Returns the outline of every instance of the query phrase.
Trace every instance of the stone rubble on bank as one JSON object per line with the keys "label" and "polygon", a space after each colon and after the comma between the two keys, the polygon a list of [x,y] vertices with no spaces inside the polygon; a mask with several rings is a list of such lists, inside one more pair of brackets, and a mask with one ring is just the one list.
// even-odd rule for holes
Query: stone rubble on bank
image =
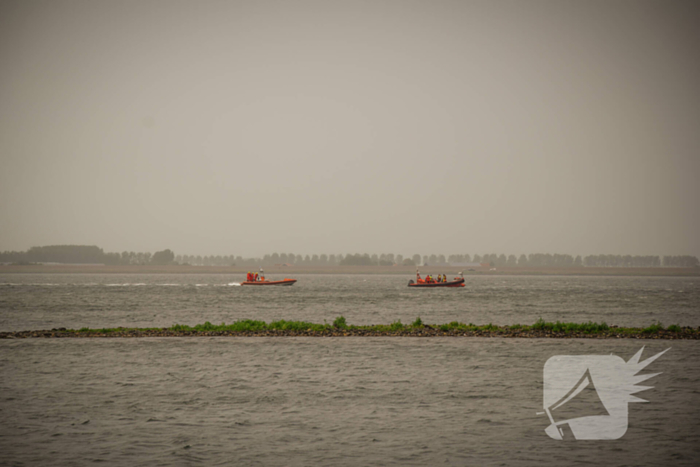
{"label": "stone rubble on bank", "polygon": [[556,332],[544,330],[498,328],[493,330],[480,330],[474,331],[452,330],[444,331],[434,327],[427,326],[419,328],[411,328],[395,331],[378,331],[363,329],[332,329],[323,331],[273,330],[236,332],[232,331],[177,331],[166,328],[156,329],[128,329],[118,328],[110,332],[92,331],[74,331],[63,328],[48,330],[8,332],[0,332],[0,339],[47,338],[133,338],[156,337],[420,337],[479,337],[502,338],[575,338],[598,339],[629,339],[700,340],[700,329],[686,327],[680,332],[662,330],[651,333],[641,332],[637,333],[619,332],[613,327],[608,331],[591,333],[571,332]]}

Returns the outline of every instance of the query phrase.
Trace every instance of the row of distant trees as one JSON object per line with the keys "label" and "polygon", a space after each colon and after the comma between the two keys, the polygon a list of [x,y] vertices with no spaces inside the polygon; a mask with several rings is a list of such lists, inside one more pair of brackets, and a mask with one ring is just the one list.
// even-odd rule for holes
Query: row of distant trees
{"label": "row of distant trees", "polygon": [[700,267],[700,262],[697,257],[688,255],[676,256],[661,256],[604,255],[574,256],[566,254],[537,253],[528,255],[522,254],[518,257],[514,255],[497,254],[471,255],[467,254],[459,255],[427,255],[423,256],[415,255],[410,258],[402,258],[400,254],[396,258],[396,262],[393,262],[394,255],[370,256],[366,254],[348,255],[340,261],[340,265],[389,265],[394,264],[413,265],[428,264],[426,265],[469,264],[487,264],[493,267],[644,267]]}
{"label": "row of distant trees", "polygon": [[177,264],[207,266],[235,266],[255,268],[284,264],[302,266],[386,266],[399,265],[410,266],[429,265],[434,266],[484,264],[495,267],[700,267],[700,262],[697,257],[688,255],[673,256],[591,255],[585,257],[562,254],[537,253],[527,255],[483,254],[422,255],[416,254],[409,257],[391,254],[344,254],[299,255],[288,253],[274,253],[265,255],[261,258],[247,258],[231,255],[176,255],[169,249],[153,253],[139,252],[106,253],[96,246],[74,245],[55,245],[30,248],[27,252],[7,251],[0,253],[0,262],[22,263],[26,262],[123,265],[158,265]]}
{"label": "row of distant trees", "polygon": [[663,265],[669,267],[700,267],[700,262],[697,257],[688,255],[680,255],[676,256],[663,256]]}
{"label": "row of distant trees", "polygon": [[126,265],[144,265],[148,264],[163,265],[174,263],[175,258],[174,253],[168,249],[157,252],[153,254],[147,253],[124,252],[120,253],[106,253],[100,248],[96,246],[78,245],[52,245],[50,246],[32,247],[25,252],[5,251],[0,253],[0,262],[19,263],[48,263]]}
{"label": "row of distant trees", "polygon": [[175,254],[169,249],[158,251],[151,255],[149,252],[143,253],[128,252],[116,253],[106,253],[104,264],[111,265],[145,265],[149,264],[156,265],[167,265],[175,262]]}

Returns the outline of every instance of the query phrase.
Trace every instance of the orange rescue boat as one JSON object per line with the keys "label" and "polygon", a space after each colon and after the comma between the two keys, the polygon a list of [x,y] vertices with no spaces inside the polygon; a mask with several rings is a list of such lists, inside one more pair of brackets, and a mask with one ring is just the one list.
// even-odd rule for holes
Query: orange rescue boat
{"label": "orange rescue boat", "polygon": [[286,278],[280,281],[270,281],[266,280],[258,281],[247,281],[241,282],[241,285],[251,285],[255,286],[272,285],[277,285],[290,286],[294,284],[298,280],[294,279]]}
{"label": "orange rescue boat", "polygon": [[[255,286],[270,285],[276,285],[291,286],[298,280],[294,279],[286,278],[282,280],[276,281],[270,281],[265,278],[263,269],[261,267],[259,275],[258,273],[253,274],[249,273],[246,281],[242,282],[241,281],[241,285],[251,285]],[[254,279],[256,280],[249,280]]]}
{"label": "orange rescue boat", "polygon": [[465,280],[462,272],[458,273],[461,275],[459,277],[455,277],[452,281],[446,281],[442,282],[432,281],[429,282],[421,278],[417,270],[416,281],[410,280],[408,284],[409,287],[424,287],[428,288],[443,287],[465,287]]}

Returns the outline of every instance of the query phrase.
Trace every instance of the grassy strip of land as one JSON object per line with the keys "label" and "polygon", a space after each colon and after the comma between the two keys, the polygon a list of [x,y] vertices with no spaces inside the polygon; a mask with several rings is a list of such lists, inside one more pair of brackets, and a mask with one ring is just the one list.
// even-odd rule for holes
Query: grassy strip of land
{"label": "grassy strip of land", "polygon": [[193,326],[176,324],[168,328],[105,328],[97,329],[83,328],[76,330],[64,328],[40,331],[0,332],[0,338],[63,337],[172,337],[195,336],[314,336],[318,337],[371,336],[434,337],[445,336],[548,338],[622,338],[665,339],[700,339],[700,328],[684,327],[677,325],[664,326],[659,322],[643,328],[610,326],[605,323],[578,323],[546,322],[541,319],[531,325],[523,325],[517,324],[508,326],[464,324],[456,321],[446,324],[424,324],[420,317],[410,324],[404,324],[399,320],[387,325],[349,325],[344,317],[340,316],[332,324],[326,323],[322,324],[299,321],[288,321],[282,320],[269,323],[256,320],[242,320],[228,325],[224,323],[217,325],[207,322]]}

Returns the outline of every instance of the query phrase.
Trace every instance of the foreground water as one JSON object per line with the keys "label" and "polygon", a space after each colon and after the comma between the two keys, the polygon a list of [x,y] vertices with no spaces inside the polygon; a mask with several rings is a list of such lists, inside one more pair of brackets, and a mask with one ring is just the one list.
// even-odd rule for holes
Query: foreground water
{"label": "foreground water", "polygon": [[[2,465],[83,465],[105,460],[110,465],[576,465],[696,465],[700,450],[700,345],[694,341],[673,342],[673,348],[647,369],[663,373],[644,383],[655,388],[639,394],[650,403],[629,404],[629,429],[623,438],[613,441],[555,441],[546,436],[547,416],[535,414],[542,411],[543,364],[553,355],[616,354],[627,360],[644,344],[634,340],[554,340],[459,338],[157,338],[151,339],[17,340],[0,342],[0,392]],[[667,342],[647,342],[643,359],[669,347]]]}
{"label": "foreground water", "polygon": [[[0,465],[84,465],[104,461],[112,465],[517,465],[696,465],[700,451],[700,343],[696,341],[444,338],[150,338],[146,339],[34,339],[0,340]],[[219,276],[171,276],[19,275],[0,277],[0,330],[43,329],[55,327],[168,326],[174,323],[231,322],[240,319],[331,321],[342,314],[353,324],[387,323],[399,319],[408,323],[420,315],[425,322],[530,323],[536,320],[599,321],[629,326],[646,325],[653,321],[699,326],[698,278],[471,277],[467,288],[454,290],[409,290],[398,276],[304,276],[291,288],[250,288],[228,285],[238,279]],[[616,441],[553,441],[543,430],[550,424],[543,412],[543,366],[550,357],[558,355],[619,355],[627,362],[644,344],[644,358],[673,347],[643,372],[662,373],[643,383],[654,388],[638,394],[650,403],[629,404],[628,433]]]}
{"label": "foreground water", "polygon": [[409,279],[401,276],[345,275],[300,275],[298,283],[291,287],[241,287],[233,285],[244,278],[219,275],[156,275],[25,274],[21,275],[0,275],[0,331],[13,331],[59,327],[78,328],[171,326],[176,323],[185,324],[233,322],[240,319],[275,320],[301,320],[319,323],[330,322],[342,314],[352,324],[384,324],[399,320],[408,324],[419,316],[427,323],[447,323],[453,321],[478,324],[531,324],[541,317],[547,321],[602,322],[624,326],[646,326],[658,321],[666,325],[700,326],[700,277],[467,276],[467,287],[456,289],[411,289],[406,286]]}

